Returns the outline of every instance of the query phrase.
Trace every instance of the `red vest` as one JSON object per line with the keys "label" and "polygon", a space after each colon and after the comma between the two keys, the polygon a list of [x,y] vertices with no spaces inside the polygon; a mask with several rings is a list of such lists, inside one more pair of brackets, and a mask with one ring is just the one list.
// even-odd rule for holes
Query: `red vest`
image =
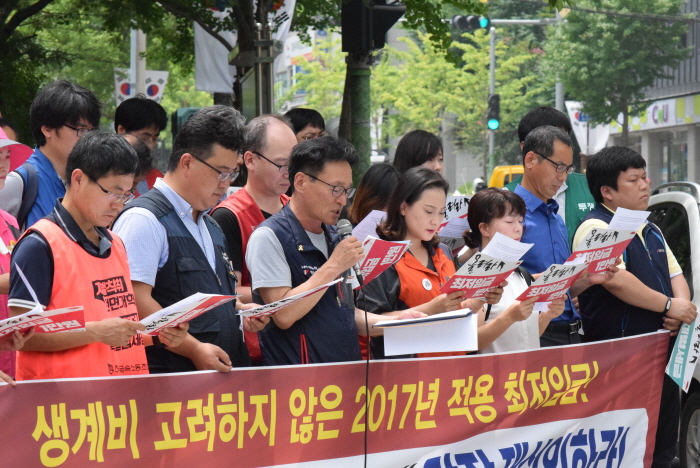
{"label": "red vest", "polygon": [[[79,305],[84,306],[85,322],[91,322],[116,317],[135,321],[139,319],[134,297],[126,251],[121,240],[114,233],[110,256],[103,259],[92,256],[77,243],[71,240],[57,224],[43,218],[28,230],[39,232],[47,241],[52,251],[54,267],[53,284],[51,298],[47,310]],[[127,346],[117,348],[98,342],[58,352],[39,352],[19,351],[17,359],[17,380],[49,379],[149,374],[142,336],[137,334]]]}
{"label": "red vest", "polygon": [[[243,187],[219,204],[215,209],[225,208],[232,212],[237,218],[241,233],[242,241],[242,246],[243,268],[241,282],[241,286],[251,286],[251,281],[249,272],[245,263],[245,258],[248,241],[254,230],[265,219],[263,213],[244,187]],[[280,196],[280,200],[283,206],[289,201],[289,197],[284,194]]]}

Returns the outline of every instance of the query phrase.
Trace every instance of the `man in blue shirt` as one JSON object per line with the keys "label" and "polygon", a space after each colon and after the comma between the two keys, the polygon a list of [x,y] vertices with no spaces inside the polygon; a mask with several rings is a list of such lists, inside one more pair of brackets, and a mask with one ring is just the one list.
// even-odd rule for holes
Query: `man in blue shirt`
{"label": "man in blue shirt", "polygon": [[[568,233],[565,223],[557,213],[560,205],[552,199],[574,169],[572,143],[567,133],[557,127],[543,126],[535,129],[526,137],[523,147],[523,158],[524,174],[521,183],[513,191],[524,199],[527,209],[524,222],[524,233],[521,242],[534,244],[523,258],[523,265],[531,274],[536,275],[544,271],[551,265],[564,263],[571,254],[568,241]],[[552,320],[540,338],[541,347],[580,343],[581,318],[571,300],[567,298],[565,310],[560,316]],[[575,296],[593,283],[599,283],[609,280],[616,269],[612,268],[606,275],[584,276],[571,287],[571,293]]]}
{"label": "man in blue shirt", "polygon": [[52,212],[57,199],[63,197],[66,192],[64,178],[68,156],[80,138],[88,131],[98,128],[100,116],[100,102],[90,90],[63,80],[59,80],[48,85],[36,94],[30,108],[30,122],[32,133],[37,145],[33,153],[27,161],[36,172],[38,189],[36,195],[26,216],[19,217],[20,208],[26,195],[27,172],[23,166],[8,175],[5,187],[0,193],[0,208],[16,217],[22,230]]}

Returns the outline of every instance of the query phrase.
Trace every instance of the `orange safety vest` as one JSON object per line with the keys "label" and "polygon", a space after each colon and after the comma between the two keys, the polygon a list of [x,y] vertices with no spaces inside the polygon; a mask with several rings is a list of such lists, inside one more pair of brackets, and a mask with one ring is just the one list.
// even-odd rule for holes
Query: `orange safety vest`
{"label": "orange safety vest", "polygon": [[[441,294],[440,289],[455,272],[454,263],[437,247],[432,258],[436,273],[424,266],[408,251],[395,265],[401,287],[399,297],[410,309],[426,303]],[[449,352],[445,353],[420,353],[417,357],[460,356],[464,356],[465,352]]]}
{"label": "orange safety vest", "polygon": [[[254,230],[261,223],[265,220],[263,213],[244,187],[243,187],[227,198],[214,208],[212,212],[220,208],[225,208],[232,212],[237,218],[241,234],[242,246],[243,270],[241,273],[241,286],[251,286],[251,280],[249,271],[245,262],[248,241]],[[246,331],[244,331],[244,337],[247,348],[251,357],[255,361],[260,361],[262,357],[259,341],[258,334]],[[289,200],[288,195],[282,194],[280,200],[283,206],[287,204]]]}
{"label": "orange safety vest", "polygon": [[[48,243],[53,255],[54,271],[51,298],[46,310],[80,305],[84,306],[85,322],[92,322],[115,317],[135,321],[139,320],[132,287],[126,251],[122,241],[112,232],[113,237],[110,255],[104,259],[95,257],[87,252],[76,242],[72,241],[58,225],[46,219],[41,219],[28,230],[40,233]],[[149,374],[142,335],[136,335],[125,347],[112,347],[99,342],[57,352],[42,352],[20,351],[17,358],[17,380],[51,379]]]}

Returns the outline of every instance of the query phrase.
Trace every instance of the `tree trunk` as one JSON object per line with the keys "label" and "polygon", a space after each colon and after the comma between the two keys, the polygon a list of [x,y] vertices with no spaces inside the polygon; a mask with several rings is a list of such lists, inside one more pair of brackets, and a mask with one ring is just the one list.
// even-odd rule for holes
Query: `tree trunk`
{"label": "tree trunk", "polygon": [[[344,99],[340,121],[339,136],[351,142],[359,156],[359,160],[353,169],[353,181],[356,186],[370,165],[371,143],[370,120],[371,115],[370,108],[370,100],[371,52],[361,54],[350,53],[347,58],[347,71],[344,95]],[[346,105],[345,99],[349,93],[350,103]],[[349,118],[345,115],[349,106],[351,113]],[[348,139],[348,125],[350,138]]]}

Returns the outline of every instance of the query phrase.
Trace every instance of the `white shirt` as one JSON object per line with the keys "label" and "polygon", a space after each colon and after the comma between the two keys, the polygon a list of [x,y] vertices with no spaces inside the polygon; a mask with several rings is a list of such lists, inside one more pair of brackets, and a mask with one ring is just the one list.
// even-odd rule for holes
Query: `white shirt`
{"label": "white shirt", "polygon": [[[114,226],[113,230],[122,240],[126,248],[130,267],[131,279],[154,286],[157,273],[168,260],[169,252],[166,228],[157,219],[153,213],[145,208],[135,207],[127,211],[119,217]],[[203,250],[210,266],[215,272],[215,248],[203,217],[205,213],[199,213],[196,224],[192,216],[193,208],[159,177],[154,185],[166,198],[172,205],[188,231]]]}
{"label": "white shirt", "polygon": [[[491,345],[484,347],[478,354],[500,353],[504,352],[536,349],[540,347],[539,335],[539,313],[533,312],[526,320],[513,323],[510,327],[503,332]],[[500,303],[492,305],[489,317],[487,323],[493,321],[503,313],[514,303],[516,298],[528,287],[526,282],[516,270],[507,278],[508,284],[505,288]]]}

